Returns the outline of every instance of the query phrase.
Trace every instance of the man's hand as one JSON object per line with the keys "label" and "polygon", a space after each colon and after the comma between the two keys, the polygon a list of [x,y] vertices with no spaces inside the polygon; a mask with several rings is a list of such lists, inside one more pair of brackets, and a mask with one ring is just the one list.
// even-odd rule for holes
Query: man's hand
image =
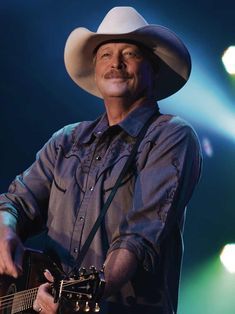
{"label": "man's hand", "polygon": [[131,279],[135,272],[137,268],[137,264],[138,264],[136,256],[131,252],[126,249],[118,249],[111,252],[107,257],[105,264],[104,271],[106,284],[105,287],[104,298],[108,297],[119,290],[127,281]]}
{"label": "man's hand", "polygon": [[38,290],[37,296],[33,304],[33,308],[36,312],[40,312],[44,314],[56,314],[58,309],[58,303],[54,303],[54,299],[51,294],[51,284],[49,282],[52,282],[54,281],[53,277],[50,273],[50,272],[46,270],[44,274],[47,280],[50,281],[40,286]]}
{"label": "man's hand", "polygon": [[8,275],[17,278],[22,272],[22,263],[23,259],[24,247],[21,241],[16,233],[16,220],[14,216],[7,212],[0,212],[0,253],[1,251],[0,258],[0,274]]}

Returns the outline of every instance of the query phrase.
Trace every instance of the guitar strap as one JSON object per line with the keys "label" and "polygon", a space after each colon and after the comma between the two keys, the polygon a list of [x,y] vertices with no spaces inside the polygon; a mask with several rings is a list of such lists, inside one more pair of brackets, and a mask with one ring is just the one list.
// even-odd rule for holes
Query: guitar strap
{"label": "guitar strap", "polygon": [[160,115],[159,111],[158,111],[152,115],[147,121],[142,128],[139,133],[135,143],[129,156],[120,173],[114,186],[111,191],[107,200],[103,206],[98,217],[93,226],[85,242],[77,259],[76,264],[70,272],[71,275],[71,273],[76,274],[79,270],[80,267],[87,252],[96,233],[101,224],[110,205],[123,179],[128,170],[132,163],[136,155],[139,146],[149,126],[154,120],[155,119],[159,117]]}

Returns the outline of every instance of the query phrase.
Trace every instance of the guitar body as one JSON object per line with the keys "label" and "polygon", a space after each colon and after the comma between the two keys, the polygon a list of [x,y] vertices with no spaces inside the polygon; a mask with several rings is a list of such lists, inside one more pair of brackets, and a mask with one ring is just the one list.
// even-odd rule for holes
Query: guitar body
{"label": "guitar body", "polygon": [[[48,256],[39,251],[30,250],[26,250],[24,254],[23,263],[23,274],[17,279],[7,276],[0,276],[0,314],[11,314],[18,313],[31,314],[36,312],[32,308],[33,300],[31,297],[33,292],[32,289],[37,287],[45,281],[43,273],[45,269],[49,269],[52,274],[57,277],[60,272],[56,264],[51,261]],[[19,301],[20,291],[30,290],[29,299],[32,299],[27,302],[28,309],[24,310],[20,308],[26,307]],[[24,297],[24,302],[27,297],[27,293]],[[35,290],[35,297],[37,291]]]}
{"label": "guitar body", "polygon": [[88,270],[82,269],[75,275],[69,277],[46,255],[39,251],[25,250],[23,261],[23,275],[16,279],[8,276],[0,276],[0,314],[14,314],[18,313],[31,314],[36,313],[33,309],[33,303],[36,297],[39,286],[45,282],[44,270],[48,269],[54,278],[54,282],[52,285],[52,293],[56,302],[60,301],[63,309],[63,313],[81,312],[99,312],[100,309],[98,303],[99,302],[103,292],[105,283],[102,272],[97,271],[93,266]]}

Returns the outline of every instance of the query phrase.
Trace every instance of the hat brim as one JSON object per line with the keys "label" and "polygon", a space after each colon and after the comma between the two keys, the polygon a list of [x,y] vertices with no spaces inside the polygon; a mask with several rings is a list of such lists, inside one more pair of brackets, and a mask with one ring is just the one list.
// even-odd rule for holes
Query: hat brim
{"label": "hat brim", "polygon": [[94,33],[85,28],[76,28],[70,35],[66,43],[64,56],[66,69],[73,81],[83,89],[92,94],[98,97],[103,98],[95,83],[94,68],[94,52],[97,46],[107,41],[120,39],[127,40],[132,40],[140,43],[151,49],[158,58],[159,67],[159,71],[157,74],[157,92],[156,90],[157,100],[163,99],[173,94],[183,87],[183,86],[188,80],[191,70],[191,59],[188,50],[176,34],[165,27],[158,25],[147,25],[132,32],[121,34],[104,34]]}

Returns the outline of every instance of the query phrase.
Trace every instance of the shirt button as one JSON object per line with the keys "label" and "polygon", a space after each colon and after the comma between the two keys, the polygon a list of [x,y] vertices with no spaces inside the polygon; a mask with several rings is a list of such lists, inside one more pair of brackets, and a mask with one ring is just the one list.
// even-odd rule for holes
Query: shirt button
{"label": "shirt button", "polygon": [[98,155],[98,157],[97,155],[95,159],[98,161],[99,161],[101,160],[101,156]]}
{"label": "shirt button", "polygon": [[94,190],[94,186],[91,186],[89,190],[92,191]]}
{"label": "shirt button", "polygon": [[84,216],[80,216],[79,218],[81,222],[82,221],[84,220]]}
{"label": "shirt button", "polygon": [[79,249],[78,248],[74,248],[74,253],[78,253],[79,251]]}

